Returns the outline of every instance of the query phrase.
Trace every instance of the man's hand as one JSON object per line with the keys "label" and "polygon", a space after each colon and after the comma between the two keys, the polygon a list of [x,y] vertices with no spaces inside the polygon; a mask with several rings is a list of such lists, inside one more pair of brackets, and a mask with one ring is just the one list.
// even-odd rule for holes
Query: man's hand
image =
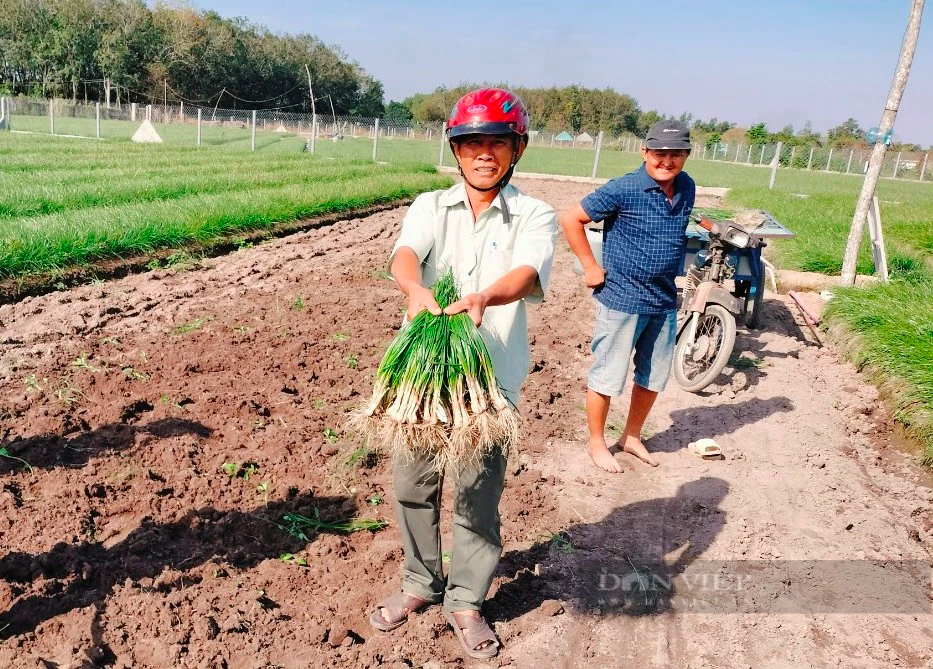
{"label": "man's hand", "polygon": [[413,320],[417,314],[426,308],[432,315],[439,316],[442,312],[433,295],[430,289],[419,286],[410,286],[408,294],[408,298],[407,317],[409,321]]}
{"label": "man's hand", "polygon": [[471,319],[478,328],[481,325],[484,313],[487,306],[489,306],[489,298],[482,293],[473,293],[467,295],[448,306],[444,311],[445,314],[452,315],[466,311]]}
{"label": "man's hand", "polygon": [[594,264],[584,269],[584,279],[588,288],[595,288],[601,285],[605,282],[606,270],[598,264]]}

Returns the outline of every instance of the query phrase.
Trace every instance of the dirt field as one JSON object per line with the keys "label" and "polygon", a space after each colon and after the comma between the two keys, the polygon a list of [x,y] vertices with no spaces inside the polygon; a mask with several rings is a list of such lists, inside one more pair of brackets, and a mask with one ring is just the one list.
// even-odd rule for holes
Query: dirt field
{"label": "dirt field", "polygon": [[[594,469],[583,452],[583,399],[594,308],[561,240],[548,300],[531,311],[533,371],[524,390],[525,448],[511,466],[502,507],[505,552],[486,609],[505,647],[492,664],[464,663],[456,640],[434,607],[391,634],[376,634],[365,621],[370,604],[397,587],[401,553],[395,524],[377,533],[319,534],[298,542],[277,525],[289,510],[330,520],[358,515],[395,520],[387,462],[361,452],[343,429],[345,412],[370,392],[372,374],[399,321],[403,301],[381,270],[404,210],[394,210],[283,238],[185,269],[156,271],[0,306],[0,446],[32,464],[31,475],[14,460],[0,460],[0,667],[408,667],[477,666],[548,667],[933,667],[930,575],[933,544],[933,496],[929,478],[893,445],[893,427],[869,386],[805,325],[793,303],[768,293],[761,331],[741,332],[737,346],[744,356],[707,393],[691,395],[670,384],[650,417],[648,445],[662,462],[655,470],[620,454],[627,471],[616,476]],[[591,189],[583,184],[525,180],[518,185],[563,210]],[[712,436],[724,447],[725,460],[705,462],[686,450],[687,443]],[[623,424],[627,398],[613,408],[612,424]]]}

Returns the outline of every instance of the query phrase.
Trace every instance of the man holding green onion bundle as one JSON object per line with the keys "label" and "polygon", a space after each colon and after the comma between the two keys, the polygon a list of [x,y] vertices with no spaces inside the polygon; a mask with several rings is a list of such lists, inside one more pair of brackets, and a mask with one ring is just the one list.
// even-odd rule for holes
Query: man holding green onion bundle
{"label": "man holding green onion bundle", "polygon": [[[430,287],[450,268],[463,297],[442,310],[449,315],[466,312],[481,330],[503,395],[514,407],[530,365],[525,302],[541,302],[551,269],[556,228],[556,214],[547,204],[524,195],[508,182],[528,142],[529,116],[520,98],[505,89],[482,89],[467,94],[455,104],[447,124],[448,137],[464,183],[419,196],[409,209],[390,260],[391,272],[407,299],[407,320],[424,310],[436,315],[442,314]],[[394,458],[393,469],[399,526],[405,555],[401,590],[376,605],[369,620],[376,629],[388,631],[404,623],[409,614],[436,603],[443,603],[444,613],[468,655],[484,659],[498,654],[499,641],[480,613],[501,554],[499,503],[505,482],[506,456],[498,445],[490,449],[479,466],[465,466],[453,472],[456,486],[450,571],[444,578],[439,519],[442,477],[431,458]]]}

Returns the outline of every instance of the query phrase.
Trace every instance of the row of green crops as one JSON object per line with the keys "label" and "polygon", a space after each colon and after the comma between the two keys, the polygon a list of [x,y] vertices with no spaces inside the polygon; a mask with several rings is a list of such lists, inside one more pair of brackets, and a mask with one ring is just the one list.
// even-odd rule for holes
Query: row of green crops
{"label": "row of green crops", "polygon": [[297,153],[287,154],[201,151],[194,148],[93,141],[0,133],[0,278],[49,273],[106,259],[150,252],[157,249],[186,245],[210,245],[230,235],[269,227],[278,223],[405,198],[449,184],[449,178],[437,175],[431,166],[417,163],[376,164],[371,161],[339,161]]}

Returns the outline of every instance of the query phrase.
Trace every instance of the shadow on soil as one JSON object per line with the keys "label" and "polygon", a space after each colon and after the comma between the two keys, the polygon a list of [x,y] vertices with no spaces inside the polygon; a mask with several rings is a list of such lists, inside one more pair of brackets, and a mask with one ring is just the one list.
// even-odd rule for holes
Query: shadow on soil
{"label": "shadow on soil", "polygon": [[[600,521],[573,525],[552,540],[524,550],[507,553],[500,562],[498,574],[514,575],[514,579],[502,585],[483,607],[491,620],[511,620],[536,609],[547,599],[559,600],[579,611],[593,615],[653,615],[669,609],[675,595],[677,578],[706,551],[725,524],[726,518],[720,506],[729,489],[727,482],[718,478],[704,477],[681,485],[674,496],[636,502],[616,509]],[[662,569],[669,590],[656,590],[649,598],[641,585],[647,575],[656,574]]]}
{"label": "shadow on soil", "polygon": [[[143,439],[165,439],[185,435],[191,435],[201,438],[211,437],[212,430],[199,422],[176,418],[166,418],[141,425],[129,424],[125,422],[110,424],[69,437],[52,434],[41,435],[24,439],[14,439],[0,444],[0,448],[6,448],[10,454],[27,461],[34,470],[57,467],[78,467],[86,465],[90,459],[106,452],[122,452],[131,448]],[[22,463],[9,459],[0,458],[0,474],[24,469]]]}
{"label": "shadow on soil", "polygon": [[[146,518],[124,539],[109,547],[96,543],[69,544],[63,541],[44,554],[35,555],[14,551],[0,557],[0,578],[8,582],[15,598],[24,595],[33,582],[42,579],[42,593],[24,597],[0,615],[0,640],[32,631],[41,623],[77,608],[96,606],[96,618],[100,617],[115,586],[131,580],[133,587],[165,593],[201,581],[201,574],[187,572],[207,562],[230,565],[238,569],[247,569],[266,559],[279,557],[282,553],[302,550],[307,543],[292,536],[281,526],[283,514],[293,511],[311,518],[319,511],[321,521],[334,522],[355,515],[346,497],[316,497],[305,495],[276,501],[249,511],[222,511],[209,507],[190,511],[175,523],[157,524]],[[167,568],[177,573],[163,574]],[[312,541],[316,536],[305,530]]]}
{"label": "shadow on soil", "polygon": [[[744,426],[753,424],[773,414],[788,412],[794,410],[794,404],[789,398],[783,396],[766,399],[752,398],[738,403],[725,403],[717,406],[689,408],[671,411],[672,426],[667,429],[648,438],[644,443],[651,452],[675,452],[687,447],[690,442],[706,437],[712,438],[729,434]],[[697,420],[702,415],[702,421]]]}

